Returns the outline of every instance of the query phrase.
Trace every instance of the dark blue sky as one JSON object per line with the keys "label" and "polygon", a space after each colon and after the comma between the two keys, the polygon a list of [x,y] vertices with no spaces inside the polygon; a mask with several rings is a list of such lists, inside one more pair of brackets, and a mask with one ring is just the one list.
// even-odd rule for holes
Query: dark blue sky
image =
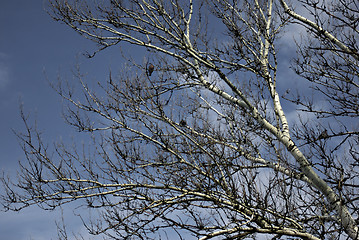
{"label": "dark blue sky", "polygon": [[[21,120],[19,110],[20,102],[24,103],[25,112],[31,114],[32,120],[36,119],[46,136],[50,141],[71,135],[70,128],[65,125],[61,116],[61,99],[50,87],[45,77],[55,81],[58,75],[71,78],[71,70],[79,62],[83,71],[93,80],[107,77],[109,68],[116,69],[120,57],[112,50],[107,50],[92,59],[85,58],[82,54],[96,47],[93,43],[77,34],[72,29],[51,19],[44,9],[44,0],[0,0],[0,170],[15,176],[18,166],[18,161],[24,160],[24,155],[15,135],[12,130],[23,131],[24,126]],[[55,239],[56,235],[55,219],[59,220],[60,212],[45,212],[35,207],[17,213],[9,212],[0,212],[0,238],[8,240],[43,239]],[[81,231],[79,221],[74,221],[70,218],[65,220],[74,227],[75,231]],[[65,211],[66,215],[72,211]]]}
{"label": "dark blue sky", "polygon": [[[122,64],[120,52],[116,46],[99,53],[95,58],[90,59],[84,58],[83,53],[96,49],[95,44],[79,35],[68,27],[52,20],[50,16],[46,13],[43,0],[0,0],[0,170],[15,176],[18,166],[18,161],[24,160],[24,155],[15,135],[12,130],[23,131],[24,126],[21,120],[19,110],[20,102],[23,102],[25,112],[31,115],[32,123],[35,118],[40,128],[44,133],[45,138],[50,142],[71,136],[73,132],[64,122],[61,116],[62,107],[60,98],[50,86],[46,79],[53,81],[59,76],[71,79],[71,71],[78,62],[81,66],[81,70],[88,76],[89,81],[103,81],[107,79],[109,70],[116,72]],[[0,233],[1,239],[14,240],[37,239],[56,239],[56,231],[55,220],[59,220],[61,211],[45,212],[36,207],[32,207],[18,213],[8,212],[0,212]],[[72,209],[64,209],[66,223],[76,232],[83,231],[79,220],[71,217]],[[284,86],[283,91],[291,84],[288,80],[289,66],[287,62],[281,66],[286,69],[279,76]],[[290,46],[286,52],[290,53],[292,47],[284,39],[282,43],[283,48]],[[138,56],[142,53],[135,47],[132,52]],[[287,40],[292,40],[291,33]]]}

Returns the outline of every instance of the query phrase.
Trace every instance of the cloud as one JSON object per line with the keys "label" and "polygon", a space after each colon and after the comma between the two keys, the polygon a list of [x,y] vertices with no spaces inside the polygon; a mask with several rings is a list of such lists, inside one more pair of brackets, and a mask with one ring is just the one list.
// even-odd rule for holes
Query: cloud
{"label": "cloud", "polygon": [[10,81],[10,73],[8,65],[7,67],[3,62],[9,57],[6,54],[0,52],[0,90],[6,87],[6,86]]}
{"label": "cloud", "polygon": [[5,88],[8,83],[9,83],[10,79],[9,75],[9,71],[8,67],[4,66],[5,65],[0,64],[0,89],[1,89]]}

